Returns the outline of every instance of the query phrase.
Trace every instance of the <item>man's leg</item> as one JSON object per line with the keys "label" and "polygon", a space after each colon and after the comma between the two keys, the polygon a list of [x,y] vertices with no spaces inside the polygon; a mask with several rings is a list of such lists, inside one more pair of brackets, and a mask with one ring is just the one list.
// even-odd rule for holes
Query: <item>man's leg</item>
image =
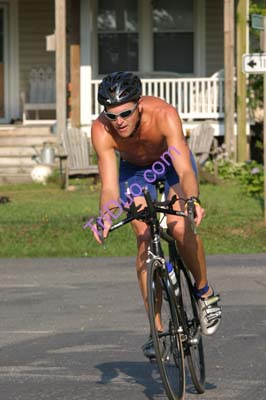
{"label": "man's leg", "polygon": [[[207,275],[205,254],[202,242],[199,236],[192,231],[188,218],[178,217],[169,215],[167,218],[169,228],[177,243],[178,248],[186,265],[188,266],[195,280],[196,286],[199,289],[203,288],[207,283]],[[177,184],[170,188],[168,198],[171,198],[175,193],[179,198],[184,198],[180,185]],[[174,209],[184,211],[184,201],[175,202]],[[210,288],[210,291],[205,294],[207,296],[212,293]]]}
{"label": "man's leg", "polygon": [[[150,233],[147,225],[143,222],[134,220],[131,224],[134,231],[136,235],[137,243],[137,249],[136,268],[138,281],[141,293],[143,298],[144,304],[147,314],[148,314],[147,282],[147,264],[148,248],[150,241]],[[150,359],[154,359],[156,355],[151,335],[150,333],[148,338],[142,347],[143,354]],[[162,331],[163,329],[160,312],[161,308],[161,297],[162,296],[158,295],[158,301],[156,306],[155,304],[155,309],[157,309],[155,317],[155,321],[158,331]],[[145,205],[145,200],[141,197],[139,198],[135,198],[136,205],[141,204]]]}
{"label": "man's leg", "polygon": [[[200,317],[202,332],[206,335],[211,335],[215,333],[221,321],[221,308],[218,304],[220,299],[219,295],[215,295],[212,288],[208,286],[205,254],[202,242],[198,235],[192,231],[188,218],[168,216],[168,226],[172,234],[176,240],[177,246],[184,261],[194,277],[197,290],[196,294],[198,298],[198,304],[200,311]],[[172,187],[170,189],[168,197],[170,198],[175,194],[177,194],[179,198],[185,198],[178,183]],[[175,202],[174,209],[184,211],[184,200],[179,202]],[[201,293],[199,289],[203,289]]]}
{"label": "man's leg", "polygon": [[[147,264],[146,262],[148,254],[148,248],[150,241],[150,234],[149,230],[147,226],[144,222],[134,220],[131,224],[136,236],[137,242],[137,249],[136,268],[138,281],[141,293],[143,298],[144,304],[147,313],[148,315],[147,287]],[[156,316],[156,325],[158,330],[163,330],[159,310]],[[140,204],[145,205],[145,201],[143,197],[135,197],[135,204],[138,205]],[[160,305],[157,306],[160,308]]]}

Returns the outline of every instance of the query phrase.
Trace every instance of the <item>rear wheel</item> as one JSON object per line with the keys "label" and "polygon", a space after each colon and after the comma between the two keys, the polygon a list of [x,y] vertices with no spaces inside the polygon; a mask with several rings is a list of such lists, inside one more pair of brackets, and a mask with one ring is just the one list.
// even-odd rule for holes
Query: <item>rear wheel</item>
{"label": "rear wheel", "polygon": [[200,327],[197,303],[193,293],[193,288],[191,282],[189,272],[180,269],[179,275],[180,277],[181,299],[185,315],[185,318],[189,333],[189,336],[185,344],[185,352],[192,381],[198,393],[203,393],[205,390],[205,368],[204,357],[203,342]]}
{"label": "rear wheel", "polygon": [[[152,260],[148,268],[147,286],[148,292],[149,315],[151,331],[155,350],[156,357],[160,373],[167,395],[170,400],[180,400],[184,399],[185,385],[185,379],[184,356],[180,332],[178,332],[178,322],[174,304],[171,294],[168,281],[162,277],[165,272],[162,268],[162,263],[158,260]],[[163,332],[158,332],[157,325],[160,318],[162,323],[163,328]]]}

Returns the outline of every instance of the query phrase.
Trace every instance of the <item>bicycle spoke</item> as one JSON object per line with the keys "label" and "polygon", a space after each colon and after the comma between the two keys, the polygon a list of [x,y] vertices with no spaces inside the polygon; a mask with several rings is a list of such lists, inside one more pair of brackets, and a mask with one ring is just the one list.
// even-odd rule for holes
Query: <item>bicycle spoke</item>
{"label": "bicycle spoke", "polygon": [[186,343],[186,355],[189,369],[191,376],[192,381],[198,393],[203,393],[205,390],[205,369],[204,358],[203,343],[199,324],[198,311],[197,305],[194,297],[192,293],[192,285],[188,284],[189,275],[181,269],[179,275],[182,298],[182,302],[185,314],[186,323],[188,328],[189,335],[188,339]]}
{"label": "bicycle spoke", "polygon": [[[179,400],[183,399],[185,386],[184,355],[180,334],[178,331],[177,318],[175,313],[172,299],[169,293],[169,289],[160,276],[160,262],[153,260],[149,267],[148,288],[149,316],[156,357],[162,380],[169,399],[174,400]],[[158,332],[157,326],[159,319],[163,328],[163,332]]]}

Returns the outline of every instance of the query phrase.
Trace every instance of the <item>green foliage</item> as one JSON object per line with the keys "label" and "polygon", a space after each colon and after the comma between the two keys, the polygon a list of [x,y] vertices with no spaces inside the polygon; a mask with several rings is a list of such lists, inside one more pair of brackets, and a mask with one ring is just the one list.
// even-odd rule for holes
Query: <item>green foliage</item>
{"label": "green foliage", "polygon": [[264,182],[263,166],[255,161],[250,161],[252,162],[245,163],[241,169],[241,173],[238,177],[239,180],[242,185],[243,190],[248,194],[251,195],[260,196],[263,194]]}
{"label": "green foliage", "polygon": [[[242,165],[240,164],[235,163],[229,160],[223,159],[218,161],[218,177],[223,180],[230,180],[234,179],[240,175],[241,173],[241,169]],[[212,161],[208,161],[204,166],[207,171],[213,174],[214,172],[214,165]]]}
{"label": "green foliage", "polygon": [[257,14],[266,15],[266,7],[265,0],[255,0],[257,1],[251,0],[250,3],[249,12],[250,10],[250,15],[253,14]]}
{"label": "green foliage", "polygon": [[[243,163],[236,163],[232,161],[228,160],[219,160],[218,163],[218,177],[223,180],[227,181],[230,180],[230,181],[234,180],[240,183],[242,191],[249,195],[256,196],[260,197],[263,193],[264,183],[264,177],[263,166],[255,161],[250,161]],[[208,172],[214,173],[214,165],[210,160],[205,166]]]}
{"label": "green foliage", "polygon": [[260,108],[263,107],[263,75],[257,74],[258,75],[250,74],[248,78],[248,86],[247,88],[248,92],[249,104],[251,109],[254,110],[258,107]]}

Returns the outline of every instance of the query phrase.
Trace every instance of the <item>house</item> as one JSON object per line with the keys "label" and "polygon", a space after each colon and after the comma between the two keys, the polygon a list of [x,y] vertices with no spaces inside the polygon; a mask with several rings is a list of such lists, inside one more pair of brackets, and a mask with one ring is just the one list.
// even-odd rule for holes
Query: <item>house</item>
{"label": "house", "polygon": [[[0,4],[0,145],[0,176],[4,174],[3,165],[15,164],[15,158],[24,172],[31,167],[33,162],[29,156],[34,153],[33,147],[40,146],[43,141],[57,141],[50,128],[56,120],[55,93],[50,74],[50,87],[45,77],[45,90],[51,98],[32,101],[35,103],[46,102],[52,107],[46,109],[40,108],[38,117],[31,109],[23,123],[16,123],[23,120],[24,107],[21,95],[29,96],[29,84],[39,73],[39,80],[49,70],[54,71],[57,64],[55,51],[51,51],[55,31],[57,10],[65,7],[66,19],[58,22],[66,33],[66,71],[62,61],[61,65],[67,82],[61,82],[63,104],[67,96],[71,98],[72,114],[76,113],[76,120],[89,131],[90,123],[101,112],[97,100],[97,88],[102,77],[107,73],[117,70],[129,70],[137,72],[143,80],[144,94],[153,94],[163,97],[178,109],[183,120],[186,132],[199,120],[210,119],[215,127],[217,136],[223,134],[224,104],[224,76],[218,73],[224,66],[223,4],[221,0],[68,0],[7,0]],[[71,81],[71,91],[67,92],[67,83]],[[43,89],[35,89],[39,96]],[[68,117],[72,118],[68,109]],[[7,159],[12,154],[13,158]]]}

